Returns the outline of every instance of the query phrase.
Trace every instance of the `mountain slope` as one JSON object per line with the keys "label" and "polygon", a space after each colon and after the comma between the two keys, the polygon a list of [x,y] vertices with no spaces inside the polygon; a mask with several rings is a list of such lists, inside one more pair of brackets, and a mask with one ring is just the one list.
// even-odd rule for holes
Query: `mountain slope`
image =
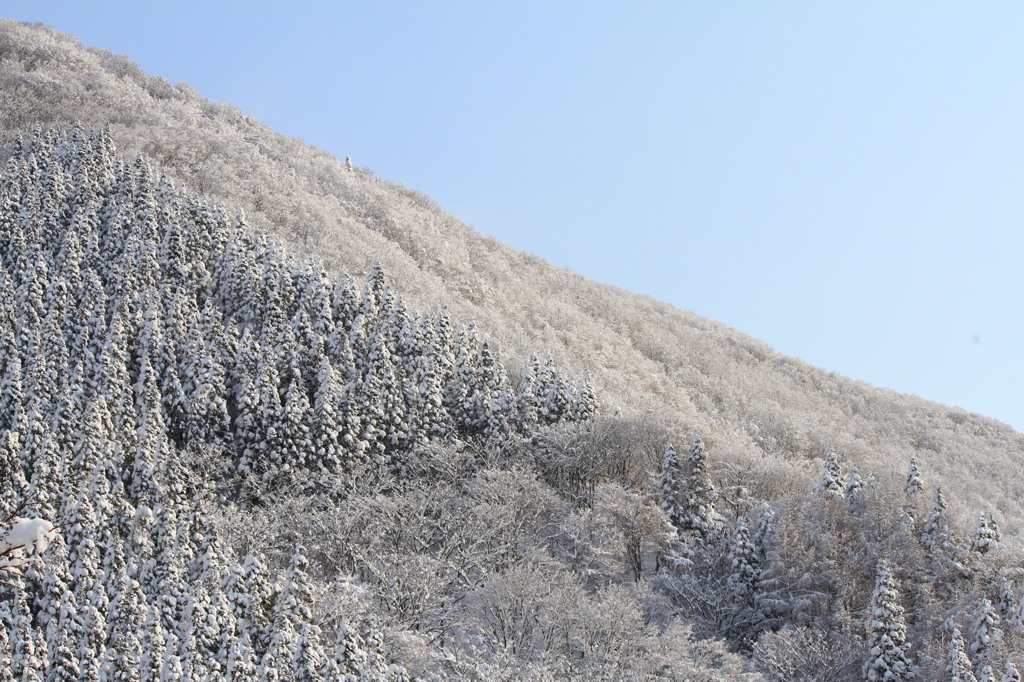
{"label": "mountain slope", "polygon": [[[338,160],[295,139],[278,135],[234,108],[205,100],[188,87],[145,75],[126,58],[83,46],[75,39],[43,27],[4,21],[0,26],[0,100],[5,138],[35,125],[108,125],[121,154],[145,153],[162,172],[228,206],[243,208],[252,226],[268,229],[296,253],[318,253],[329,268],[341,266],[358,277],[379,263],[412,307],[429,310],[446,301],[457,318],[475,318],[508,355],[523,357],[528,349],[543,348],[575,374],[590,373],[606,413],[621,412],[678,431],[697,429],[713,444],[726,475],[769,497],[773,470],[797,467],[815,476],[825,447],[832,446],[848,461],[884,476],[904,471],[909,456],[916,455],[928,485],[944,485],[961,520],[969,509],[993,508],[1013,522],[1024,517],[1020,494],[1024,481],[1015,463],[1024,451],[1024,436],[991,419],[856,382],[791,359],[734,330],[648,298],[592,282],[473,231],[419,193],[379,179],[365,168],[348,169]],[[685,266],[680,264],[680,283],[685,286]],[[1007,525],[1008,536],[1017,534],[1015,523]],[[983,489],[972,478],[990,481]]]}

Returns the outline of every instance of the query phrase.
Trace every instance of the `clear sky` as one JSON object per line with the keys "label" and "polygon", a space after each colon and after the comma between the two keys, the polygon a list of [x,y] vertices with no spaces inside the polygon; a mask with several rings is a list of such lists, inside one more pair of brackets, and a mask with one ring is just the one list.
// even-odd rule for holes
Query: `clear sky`
{"label": "clear sky", "polygon": [[986,414],[1024,430],[1024,2],[596,2],[254,2],[107,2],[4,0],[0,12],[15,19],[41,22],[132,58],[146,71],[188,83],[209,98],[232,103],[271,126],[431,195],[443,207],[481,231],[594,279],[641,292],[735,327],[786,353],[847,376]]}

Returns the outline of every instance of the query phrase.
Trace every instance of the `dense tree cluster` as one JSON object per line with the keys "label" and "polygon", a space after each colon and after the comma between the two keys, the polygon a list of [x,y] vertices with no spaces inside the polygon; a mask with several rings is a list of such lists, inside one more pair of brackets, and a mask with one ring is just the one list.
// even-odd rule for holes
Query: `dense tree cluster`
{"label": "dense tree cluster", "polygon": [[[110,124],[110,134],[128,158],[143,152],[162,172],[221,205],[244,208],[249,225],[268,231],[295,253],[322,257],[328,271],[368,272],[378,262],[411,309],[432,310],[444,300],[455,319],[476,319],[508,357],[523,358],[541,348],[575,376],[590,372],[607,413],[672,422],[672,440],[696,428],[731,465],[741,459],[762,471],[756,492],[771,498],[770,486],[784,486],[807,475],[802,463],[816,462],[830,444],[864,471],[887,475],[913,454],[933,486],[940,485],[951,504],[949,514],[959,524],[965,511],[991,507],[1005,520],[1024,518],[1017,453],[1024,451],[1024,435],[989,418],[854,381],[785,356],[739,331],[643,296],[593,282],[476,232],[422,193],[376,176],[365,167],[348,168],[344,162],[293,137],[281,135],[230,104],[208,100],[184,83],[172,84],[159,75],[148,74],[126,56],[82,44],[77,38],[46,27],[3,19],[0,26],[0,135],[5,141],[35,125],[69,127],[77,120],[95,128]],[[964,457],[986,477],[963,476]],[[1017,524],[1004,522],[1003,535],[1015,540]],[[720,266],[725,277],[731,265],[726,252]]]}
{"label": "dense tree cluster", "polygon": [[118,159],[107,131],[75,129],[17,138],[0,181],[0,520],[0,660],[0,680],[299,680],[443,678],[464,679],[757,679],[784,680],[1019,679],[1024,619],[1019,556],[1005,546],[994,510],[984,509],[967,532],[950,513],[942,490],[924,494],[930,471],[912,458],[905,479],[858,471],[827,447],[821,477],[792,468],[775,490],[750,471],[720,460],[717,433],[690,436],[682,457],[667,441],[679,442],[678,428],[635,418],[600,417],[590,381],[568,379],[547,356],[531,355],[519,373],[509,372],[493,338],[453,320],[445,307],[429,314],[410,312],[376,266],[361,285],[344,274],[332,279],[316,260],[297,261],[247,223],[153,173],[145,159]]}
{"label": "dense tree cluster", "polygon": [[[361,290],[345,275],[332,282],[316,261],[296,262],[264,236],[153,173],[143,157],[127,163],[117,157],[108,133],[77,128],[66,133],[37,131],[15,141],[0,186],[0,519],[18,510],[63,527],[42,565],[30,564],[1,589],[0,628],[7,636],[0,663],[18,679],[334,679],[341,673],[400,677],[366,644],[379,638],[369,623],[365,629],[312,617],[313,596],[306,560],[298,548],[274,567],[225,547],[204,513],[204,498],[259,504],[284,491],[341,499],[362,485],[400,485],[407,458],[438,443],[496,443],[546,425],[586,421],[596,412],[592,389],[557,372],[549,360],[532,359],[520,381],[510,378],[492,344],[470,325],[455,327],[446,312],[413,314],[393,295],[379,267],[371,272]],[[2,540],[27,525],[12,517]]]}

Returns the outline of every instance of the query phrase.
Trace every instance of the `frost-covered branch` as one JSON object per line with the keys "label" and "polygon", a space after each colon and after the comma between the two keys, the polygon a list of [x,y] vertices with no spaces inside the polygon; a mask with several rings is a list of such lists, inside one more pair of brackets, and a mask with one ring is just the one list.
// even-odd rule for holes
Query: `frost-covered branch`
{"label": "frost-covered branch", "polygon": [[22,576],[22,569],[31,563],[36,562],[52,540],[56,529],[50,521],[38,518],[24,518],[19,516],[31,503],[27,502],[18,506],[0,525],[0,578]]}

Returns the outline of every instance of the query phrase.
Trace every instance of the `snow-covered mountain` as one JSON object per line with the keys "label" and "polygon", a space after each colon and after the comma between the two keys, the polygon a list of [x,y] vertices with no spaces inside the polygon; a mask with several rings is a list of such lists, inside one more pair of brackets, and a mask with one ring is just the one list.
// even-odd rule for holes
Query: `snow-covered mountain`
{"label": "snow-covered mountain", "polygon": [[[825,373],[721,325],[644,297],[586,280],[473,231],[423,196],[272,131],[242,113],[140,70],[128,60],[46,28],[0,21],[0,102],[5,170],[1,185],[0,468],[4,510],[65,524],[27,585],[7,589],[0,651],[27,680],[37,664],[52,679],[186,678],[337,679],[340,674],[506,679],[711,676],[805,679],[782,663],[800,658],[814,675],[813,655],[827,658],[839,675],[859,673],[873,638],[908,639],[911,659],[926,673],[942,670],[955,637],[939,626],[951,616],[975,645],[989,609],[1004,621],[998,646],[970,651],[976,670],[1020,659],[1013,559],[1020,539],[1023,435],[993,420]],[[668,443],[689,444],[680,457]]]}

